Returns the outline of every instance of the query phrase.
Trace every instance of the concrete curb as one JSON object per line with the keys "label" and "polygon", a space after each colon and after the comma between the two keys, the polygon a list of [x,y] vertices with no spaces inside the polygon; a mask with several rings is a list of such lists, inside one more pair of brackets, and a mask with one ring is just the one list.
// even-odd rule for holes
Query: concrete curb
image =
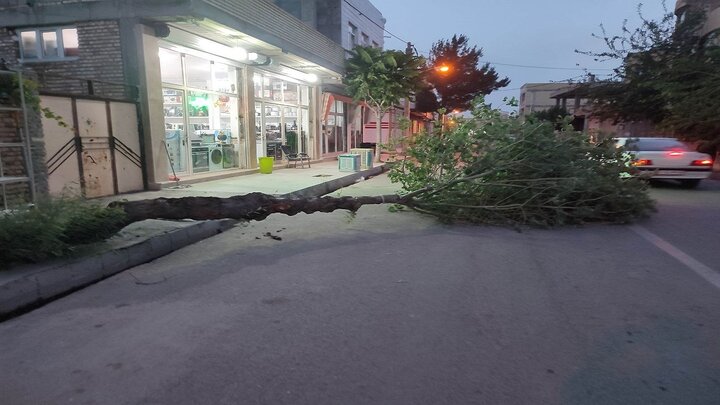
{"label": "concrete curb", "polygon": [[232,220],[214,220],[198,222],[139,241],[133,244],[88,257],[84,257],[64,262],[55,263],[37,268],[10,270],[0,286],[0,321],[31,309],[135,266],[149,262],[184,247],[222,232],[233,227],[236,221]]}
{"label": "concrete curb", "polygon": [[379,166],[353,173],[353,174],[323,183],[312,186],[290,193],[282,195],[283,198],[318,197],[331,193],[339,189],[353,184],[360,179],[378,175],[389,170],[389,166],[386,164],[381,164]]}
{"label": "concrete curb", "polygon": [[[123,247],[113,249],[100,254],[43,265],[25,267],[5,272],[0,279],[0,321],[25,312],[135,266],[149,262],[184,247],[222,232],[232,227],[237,222],[233,220],[216,220],[214,221],[200,221],[147,238]],[[370,169],[352,173],[336,179],[282,195],[284,198],[319,197],[356,183],[359,179],[375,176],[389,170],[390,165],[381,164]]]}

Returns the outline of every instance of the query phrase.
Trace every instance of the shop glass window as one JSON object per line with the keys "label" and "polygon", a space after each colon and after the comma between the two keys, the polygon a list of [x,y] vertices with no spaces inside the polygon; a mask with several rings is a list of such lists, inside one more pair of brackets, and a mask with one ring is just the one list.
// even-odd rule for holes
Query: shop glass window
{"label": "shop glass window", "polygon": [[183,85],[181,54],[178,52],[167,49],[160,48],[159,53],[161,72],[161,82],[179,85]]}
{"label": "shop glass window", "polygon": [[185,55],[185,62],[187,86],[189,87],[201,89],[211,89],[211,72],[212,70],[211,61],[191,55]]}
{"label": "shop glass window", "polygon": [[298,122],[299,117],[298,114],[298,109],[295,107],[284,107],[284,130],[285,144],[288,145],[292,153],[297,153],[299,144],[298,129],[299,129]]}
{"label": "shop glass window", "polygon": [[307,106],[309,105],[309,87],[307,86],[301,86],[303,85],[299,86],[300,94],[300,105]]}
{"label": "shop glass window", "polygon": [[220,63],[213,63],[213,90],[218,92],[233,93],[237,93],[237,69],[233,66]]}
{"label": "shop glass window", "polygon": [[270,78],[271,98],[274,101],[283,101],[283,90],[284,84],[283,80],[276,78]]}
{"label": "shop glass window", "polygon": [[255,73],[253,76],[254,94],[255,98],[262,98],[263,80],[262,76],[259,74]]}
{"label": "shop glass window", "polygon": [[323,153],[332,153],[336,151],[335,147],[336,143],[335,139],[336,135],[336,120],[335,122],[336,117],[333,115],[329,115],[327,118],[327,122],[325,130],[326,141],[327,145],[327,149],[325,151],[325,146],[323,143]]}
{"label": "shop glass window", "polygon": [[263,91],[262,98],[268,99],[272,98],[272,94],[271,81],[269,77],[263,76],[262,83],[262,87]]}
{"label": "shop glass window", "polygon": [[298,85],[294,83],[290,83],[286,82],[284,89],[284,101],[287,103],[298,104]]}
{"label": "shop glass window", "polygon": [[26,60],[39,60],[48,61],[65,59],[79,56],[78,36],[76,28],[65,27],[65,28],[49,28],[23,30],[19,31],[20,41],[20,48],[21,59]]}

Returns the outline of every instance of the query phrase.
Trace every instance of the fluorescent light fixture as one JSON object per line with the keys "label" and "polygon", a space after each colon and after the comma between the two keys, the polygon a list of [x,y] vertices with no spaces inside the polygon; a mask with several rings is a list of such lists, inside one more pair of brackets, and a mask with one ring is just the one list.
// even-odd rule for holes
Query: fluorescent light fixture
{"label": "fluorescent light fixture", "polygon": [[252,52],[251,52],[247,54],[247,57],[249,61],[254,61],[258,60],[259,56],[258,53]]}
{"label": "fluorescent light fixture", "polygon": [[248,59],[248,53],[244,48],[240,47],[236,47],[234,48],[233,49],[234,53],[232,54],[234,55],[236,60],[244,61]]}
{"label": "fluorescent light fixture", "polygon": [[306,73],[290,68],[286,66],[283,66],[282,73],[293,78],[304,81],[314,83],[318,81],[318,76],[314,74],[310,74]]}

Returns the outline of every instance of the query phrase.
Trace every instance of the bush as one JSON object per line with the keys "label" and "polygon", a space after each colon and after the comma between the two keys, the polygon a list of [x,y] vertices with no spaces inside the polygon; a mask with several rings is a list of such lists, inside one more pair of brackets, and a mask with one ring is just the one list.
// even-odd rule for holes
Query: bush
{"label": "bush", "polygon": [[117,208],[107,208],[78,199],[58,199],[42,201],[34,206],[0,214],[0,268],[6,268],[13,263],[32,263],[58,257],[68,256],[80,245],[104,240],[119,230],[125,223],[125,212]]}
{"label": "bush", "polygon": [[457,119],[445,124],[445,128],[437,124],[434,132],[417,136],[408,151],[409,160],[393,168],[390,175],[392,180],[401,183],[406,193],[413,198],[412,208],[438,217],[443,220],[506,225],[554,226],[598,221],[624,223],[649,214],[655,207],[647,192],[647,186],[642,180],[630,177],[628,161],[610,143],[592,144],[586,135],[573,131],[566,125],[558,131],[551,122],[522,122],[514,117],[504,117],[498,112],[480,104],[473,113],[473,119]]}

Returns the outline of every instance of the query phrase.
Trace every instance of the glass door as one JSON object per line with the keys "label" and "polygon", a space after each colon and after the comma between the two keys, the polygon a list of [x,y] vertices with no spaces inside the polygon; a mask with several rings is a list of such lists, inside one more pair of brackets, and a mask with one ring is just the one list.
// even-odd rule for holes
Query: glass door
{"label": "glass door", "polygon": [[299,116],[298,123],[299,127],[300,145],[300,151],[305,153],[310,154],[308,141],[309,131],[309,113],[307,108],[299,108]]}
{"label": "glass door", "polygon": [[298,107],[284,107],[284,132],[283,136],[284,142],[288,146],[292,153],[297,153],[300,149],[298,119],[299,121],[298,111]]}
{"label": "glass door", "polygon": [[277,105],[265,104],[264,107],[264,123],[266,152],[265,156],[274,157],[278,161],[282,159],[282,153],[280,147],[282,143],[282,124],[281,107]]}
{"label": "glass door", "polygon": [[165,139],[166,151],[169,158],[169,163],[168,172],[171,176],[178,173],[184,173],[188,171],[188,140],[186,128],[185,105],[184,91],[168,88],[163,88],[163,106],[165,126]]}
{"label": "glass door", "polygon": [[255,130],[256,150],[256,154],[257,158],[265,157],[266,152],[264,138],[264,131],[263,108],[261,103],[257,102],[255,104]]}

